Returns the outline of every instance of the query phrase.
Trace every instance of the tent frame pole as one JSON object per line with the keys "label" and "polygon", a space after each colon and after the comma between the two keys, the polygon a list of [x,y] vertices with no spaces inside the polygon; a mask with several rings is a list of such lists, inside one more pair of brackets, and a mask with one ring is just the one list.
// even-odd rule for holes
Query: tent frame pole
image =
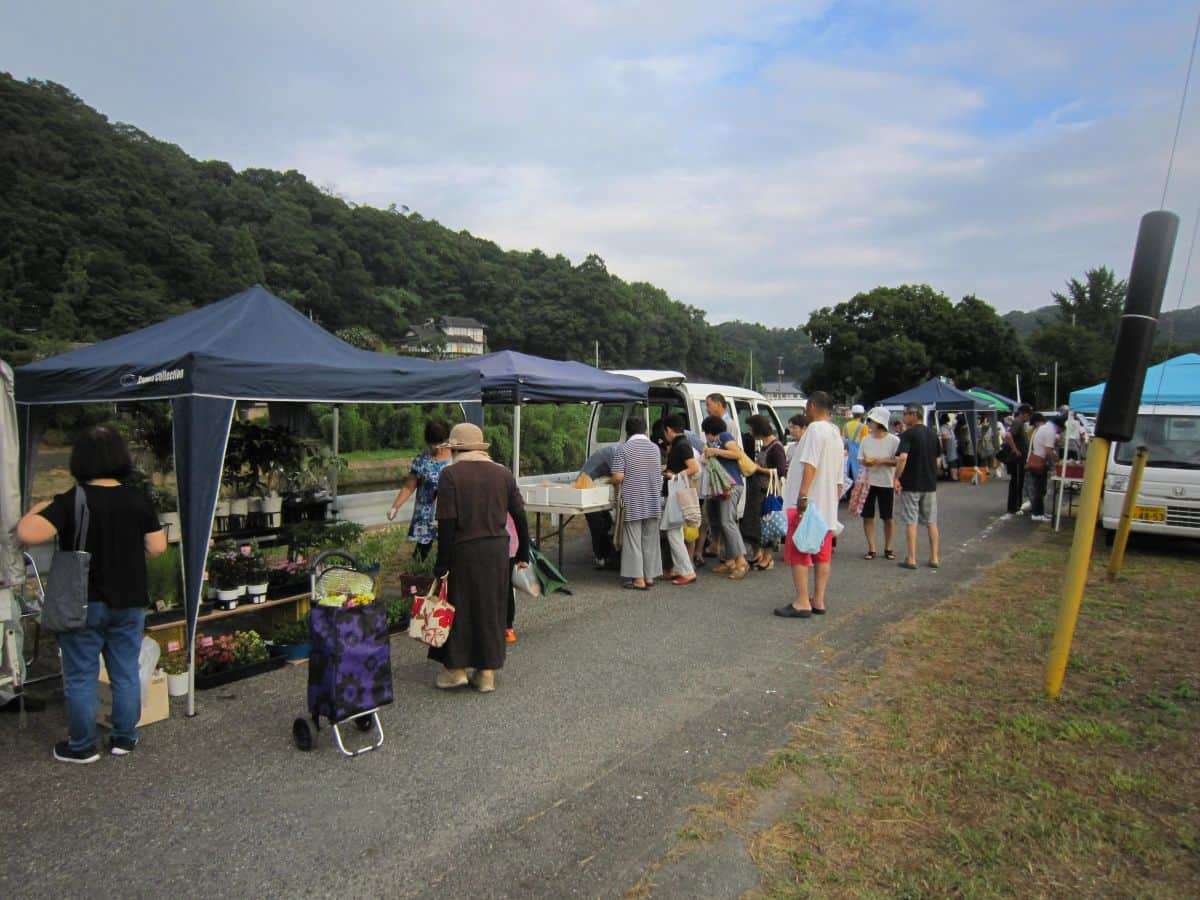
{"label": "tent frame pole", "polygon": [[512,467],[514,479],[519,481],[520,477],[521,424],[521,419],[522,411],[519,396],[513,408],[513,460]]}

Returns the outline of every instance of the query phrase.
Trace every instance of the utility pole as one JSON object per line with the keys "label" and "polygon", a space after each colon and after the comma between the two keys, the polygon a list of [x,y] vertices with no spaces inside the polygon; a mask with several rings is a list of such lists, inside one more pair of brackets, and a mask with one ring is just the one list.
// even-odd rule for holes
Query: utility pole
{"label": "utility pole", "polygon": [[777,368],[778,381],[777,390],[782,397],[782,380],[784,372],[782,363],[783,359],[782,355],[778,355]]}
{"label": "utility pole", "polygon": [[1057,398],[1059,363],[1056,359],[1054,365],[1053,388],[1053,397],[1052,408],[1056,410],[1058,409]]}

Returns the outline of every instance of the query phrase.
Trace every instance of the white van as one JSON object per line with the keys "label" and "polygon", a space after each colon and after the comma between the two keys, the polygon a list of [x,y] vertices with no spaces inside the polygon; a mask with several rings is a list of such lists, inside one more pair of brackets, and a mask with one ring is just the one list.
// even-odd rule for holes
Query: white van
{"label": "white van", "polygon": [[[737,420],[744,441],[750,445],[747,421],[751,415],[760,414],[766,416],[778,438],[786,443],[787,431],[772,405],[762,394],[746,388],[688,382],[682,373],[671,371],[621,370],[612,373],[635,377],[648,385],[648,405],[629,403],[598,403],[594,405],[588,444],[588,456],[601,447],[621,442],[625,435],[624,428],[627,418],[636,414],[644,417],[649,427],[671,413],[682,415],[689,430],[700,434],[701,424],[707,416],[705,401],[710,394],[718,394],[724,398]],[[753,445],[745,447],[753,455]]]}
{"label": "white van", "polygon": [[1102,504],[1102,523],[1109,541],[1119,523],[1136,447],[1143,445],[1149,450],[1149,459],[1137,499],[1131,527],[1132,531],[1184,537],[1200,537],[1200,406],[1141,406],[1138,413],[1134,438],[1131,442],[1114,444],[1111,451]]}

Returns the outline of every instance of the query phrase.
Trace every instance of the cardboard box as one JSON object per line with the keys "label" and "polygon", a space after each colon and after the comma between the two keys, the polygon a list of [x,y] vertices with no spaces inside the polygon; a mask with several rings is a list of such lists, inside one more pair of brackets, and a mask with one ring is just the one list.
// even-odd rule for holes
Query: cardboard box
{"label": "cardboard box", "polygon": [[[142,715],[136,727],[143,727],[167,719],[169,715],[169,701],[166,675],[160,671],[156,671],[142,700]],[[111,717],[112,703],[111,688],[105,667],[101,661],[98,687],[99,705],[97,720],[104,727],[111,727]]]}

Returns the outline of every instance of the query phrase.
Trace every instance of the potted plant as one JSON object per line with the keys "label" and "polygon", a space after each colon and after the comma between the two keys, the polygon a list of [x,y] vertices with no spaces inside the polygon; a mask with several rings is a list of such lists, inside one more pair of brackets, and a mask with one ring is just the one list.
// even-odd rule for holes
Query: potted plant
{"label": "potted plant", "polygon": [[166,531],[168,540],[178,540],[181,536],[181,522],[178,510],[178,501],[175,495],[161,488],[155,488],[152,493],[152,501],[160,523]]}
{"label": "potted plant", "polygon": [[202,690],[219,686],[284,665],[286,660],[280,658],[272,659],[266,644],[258,633],[253,631],[238,631],[231,635],[224,635],[215,638],[203,637],[197,642],[197,663],[196,688]]}
{"label": "potted plant", "polygon": [[408,558],[403,564],[404,571],[399,576],[402,593],[409,597],[427,592],[434,581],[434,571],[436,560],[434,554],[430,553],[422,559],[414,555]]}
{"label": "potted plant", "polygon": [[177,650],[165,655],[160,662],[160,667],[167,676],[169,696],[176,697],[185,696],[188,692],[188,664],[185,652],[181,650]]}
{"label": "potted plant", "polygon": [[413,601],[412,595],[402,595],[390,598],[386,603],[388,629],[390,633],[396,633],[404,631],[408,628]]}
{"label": "potted plant", "polygon": [[269,586],[269,571],[266,563],[260,554],[253,554],[241,558],[242,574],[246,584],[248,594],[252,603],[260,603],[265,602]]}
{"label": "potted plant", "polygon": [[217,601],[220,606],[228,611],[234,609],[245,592],[244,569],[238,554],[219,553],[210,557],[209,564],[210,583],[217,589]]}
{"label": "potted plant", "polygon": [[285,623],[277,627],[272,634],[272,642],[278,654],[287,660],[296,661],[308,658],[311,648],[308,616],[304,616],[301,620]]}

